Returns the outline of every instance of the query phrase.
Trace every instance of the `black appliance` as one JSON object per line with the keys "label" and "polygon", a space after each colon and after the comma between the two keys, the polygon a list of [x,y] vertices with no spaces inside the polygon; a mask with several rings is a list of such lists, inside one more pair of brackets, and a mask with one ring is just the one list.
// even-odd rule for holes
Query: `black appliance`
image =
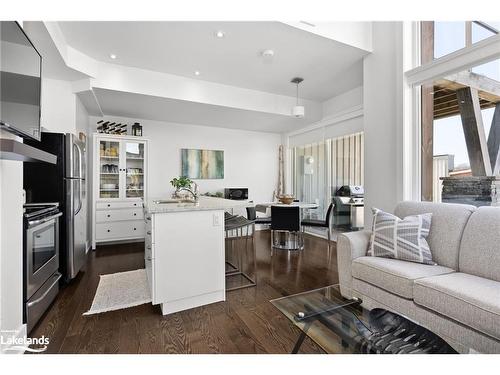
{"label": "black appliance", "polygon": [[224,189],[224,195],[226,199],[237,200],[247,200],[248,198],[248,188],[228,188]]}
{"label": "black appliance", "polygon": [[87,224],[86,211],[85,144],[72,134],[52,133],[43,132],[40,142],[26,139],[25,143],[57,156],[57,161],[55,165],[44,163],[24,163],[24,189],[26,193],[26,201],[30,203],[51,202],[58,202],[62,215],[59,234],[60,252],[60,270],[66,282],[73,279],[84,265],[86,258],[86,230]]}
{"label": "black appliance", "polygon": [[58,272],[59,266],[59,218],[63,214],[58,210],[59,203],[41,203],[37,204],[25,204],[23,222],[24,226],[23,251],[23,317],[29,333],[55,298],[59,290],[59,280],[62,275]]}
{"label": "black appliance", "polygon": [[42,58],[19,24],[14,21],[0,21],[0,127],[25,138],[40,139],[41,72]]}
{"label": "black appliance", "polygon": [[363,221],[364,211],[364,190],[362,186],[352,185],[344,185],[336,191],[333,198],[335,205],[333,215],[333,222],[334,226],[346,227],[350,229],[361,229],[364,225]]}

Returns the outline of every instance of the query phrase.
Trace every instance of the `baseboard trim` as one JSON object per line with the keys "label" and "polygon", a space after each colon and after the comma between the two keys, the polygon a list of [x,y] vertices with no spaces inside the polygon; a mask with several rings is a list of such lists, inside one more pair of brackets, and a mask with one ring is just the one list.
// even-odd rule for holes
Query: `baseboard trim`
{"label": "baseboard trim", "polygon": [[225,290],[218,291],[212,292],[197,296],[191,297],[186,298],[174,301],[166,302],[161,303],[162,314],[165,315],[185,310],[218,302],[225,301],[226,297]]}
{"label": "baseboard trim", "polygon": [[132,239],[116,240],[104,241],[96,242],[96,246],[116,245],[119,244],[136,243],[145,242],[145,238],[136,238]]}

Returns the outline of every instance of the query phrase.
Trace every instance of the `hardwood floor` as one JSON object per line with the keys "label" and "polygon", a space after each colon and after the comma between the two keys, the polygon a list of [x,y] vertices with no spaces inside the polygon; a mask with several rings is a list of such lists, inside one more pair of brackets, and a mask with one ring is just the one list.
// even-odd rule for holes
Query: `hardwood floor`
{"label": "hardwood floor", "polygon": [[[99,280],[99,275],[144,268],[144,243],[101,246],[94,252],[89,253],[88,262],[83,272],[69,285],[62,289],[55,302],[29,336],[38,337],[44,335],[51,340],[46,353],[290,353],[299,333],[280,312],[269,303],[270,299],[338,283],[335,243],[332,243],[332,254],[329,260],[326,240],[306,235],[304,252],[274,251],[274,257],[270,256],[269,231],[256,232],[257,264],[257,287],[242,289],[227,293],[227,301],[168,315],[163,317],[159,307],[148,304],[121,310],[88,316],[81,315],[90,308]],[[322,353],[321,349],[307,338],[301,349],[301,353]]]}

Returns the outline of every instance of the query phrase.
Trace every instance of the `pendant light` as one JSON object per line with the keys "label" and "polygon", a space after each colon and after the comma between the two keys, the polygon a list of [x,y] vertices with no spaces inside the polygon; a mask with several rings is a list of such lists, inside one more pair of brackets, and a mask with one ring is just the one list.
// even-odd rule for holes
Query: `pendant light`
{"label": "pendant light", "polygon": [[297,118],[303,118],[305,115],[305,107],[300,105],[299,104],[299,85],[303,80],[303,78],[297,77],[296,77],[291,80],[291,84],[292,83],[296,84],[296,104],[292,109],[292,115]]}

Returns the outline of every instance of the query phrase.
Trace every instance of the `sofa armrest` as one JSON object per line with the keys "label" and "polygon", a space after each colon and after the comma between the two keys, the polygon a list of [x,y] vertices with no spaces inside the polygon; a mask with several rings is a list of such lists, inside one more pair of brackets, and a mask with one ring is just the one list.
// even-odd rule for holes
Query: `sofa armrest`
{"label": "sofa armrest", "polygon": [[359,257],[365,256],[367,252],[370,240],[371,232],[367,231],[360,231],[354,232],[340,234],[337,241],[337,260],[339,279],[340,289],[343,296],[348,298],[352,298],[352,294],[351,290],[352,286],[352,261]]}

